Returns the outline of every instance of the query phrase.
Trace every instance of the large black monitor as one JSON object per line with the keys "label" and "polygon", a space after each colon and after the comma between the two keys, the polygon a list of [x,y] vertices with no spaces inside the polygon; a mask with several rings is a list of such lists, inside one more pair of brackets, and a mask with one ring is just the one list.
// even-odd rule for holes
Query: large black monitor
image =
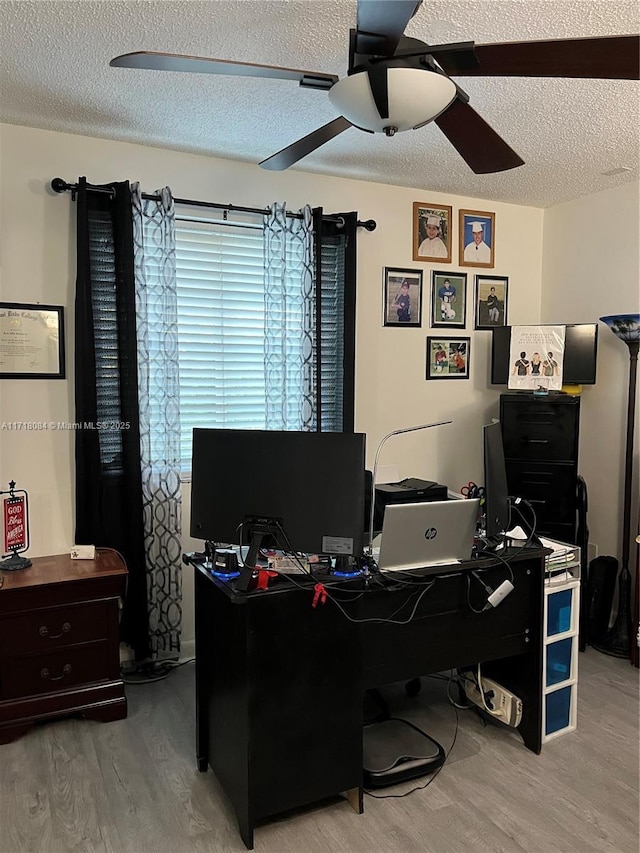
{"label": "large black monitor", "polygon": [[[565,326],[565,346],[562,381],[566,385],[593,385],[596,381],[598,324],[574,324]],[[491,384],[507,385],[509,380],[510,362],[511,325],[493,328],[493,335],[491,359]]]}
{"label": "large black monitor", "polygon": [[246,430],[195,428],[193,432],[191,507],[191,536],[211,542],[251,546],[244,565],[252,569],[261,545],[302,553],[362,556],[365,483],[365,435],[350,433]]}
{"label": "large black monitor", "polygon": [[510,527],[510,505],[505,460],[503,447],[501,425],[499,421],[483,427],[483,446],[484,452],[486,539],[489,547],[495,546],[504,541],[505,534]]}

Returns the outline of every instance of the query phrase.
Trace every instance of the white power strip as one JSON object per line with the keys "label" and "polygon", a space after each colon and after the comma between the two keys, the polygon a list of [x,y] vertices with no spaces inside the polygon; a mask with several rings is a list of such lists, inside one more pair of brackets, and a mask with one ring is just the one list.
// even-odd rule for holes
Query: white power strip
{"label": "white power strip", "polygon": [[481,676],[482,694],[477,684],[474,676],[470,673],[459,673],[459,679],[467,698],[487,713],[509,726],[516,727],[520,724],[522,716],[522,701],[510,691],[491,679]]}

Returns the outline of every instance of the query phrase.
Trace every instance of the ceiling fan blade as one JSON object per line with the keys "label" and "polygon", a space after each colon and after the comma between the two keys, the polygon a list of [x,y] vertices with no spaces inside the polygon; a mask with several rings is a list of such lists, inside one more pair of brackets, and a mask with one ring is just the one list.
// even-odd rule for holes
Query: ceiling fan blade
{"label": "ceiling fan blade", "polygon": [[400,40],[408,23],[421,5],[422,0],[358,0],[357,9],[357,20],[355,38],[355,53],[364,55],[393,56]]}
{"label": "ceiling fan blade", "polygon": [[353,126],[346,118],[341,116],[293,143],[265,160],[259,163],[260,167],[270,170],[281,171],[286,169],[341,133]]}
{"label": "ceiling fan blade", "polygon": [[228,60],[155,52],[140,51],[119,56],[110,61],[110,66],[149,70],[169,71],[255,77],[296,80],[303,86],[311,88],[329,89],[339,78],[335,75],[276,66],[237,62]]}
{"label": "ceiling fan blade", "polygon": [[640,35],[623,35],[619,36],[516,42],[476,45],[475,52],[478,62],[477,66],[458,65],[456,55],[435,57],[448,75],[478,76],[507,76],[608,79],[640,80]]}
{"label": "ceiling fan blade", "polygon": [[486,174],[504,171],[523,165],[525,163],[470,105],[457,97],[449,107],[434,120],[440,129],[476,174]]}

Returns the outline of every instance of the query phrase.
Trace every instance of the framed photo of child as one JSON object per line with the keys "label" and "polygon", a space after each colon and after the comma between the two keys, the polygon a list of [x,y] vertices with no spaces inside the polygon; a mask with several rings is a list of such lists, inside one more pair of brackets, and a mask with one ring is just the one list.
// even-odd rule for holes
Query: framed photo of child
{"label": "framed photo of child", "polygon": [[459,266],[493,268],[495,265],[494,261],[495,255],[495,213],[488,212],[460,209],[459,214]]}
{"label": "framed photo of child", "polygon": [[466,299],[467,273],[452,273],[433,270],[431,277],[431,303],[430,326],[436,328],[466,328]]}
{"label": "framed photo of child", "polygon": [[452,252],[452,207],[429,202],[413,202],[413,261],[432,261],[440,263],[450,263]]}
{"label": "framed photo of child", "polygon": [[470,337],[430,337],[426,339],[427,344],[426,363],[426,380],[451,379],[469,379]]}
{"label": "framed photo of child", "polygon": [[488,330],[500,326],[507,326],[508,277],[484,275],[475,275],[475,330]]}
{"label": "framed photo of child", "polygon": [[421,327],[423,274],[421,270],[384,267],[384,273],[383,326]]}

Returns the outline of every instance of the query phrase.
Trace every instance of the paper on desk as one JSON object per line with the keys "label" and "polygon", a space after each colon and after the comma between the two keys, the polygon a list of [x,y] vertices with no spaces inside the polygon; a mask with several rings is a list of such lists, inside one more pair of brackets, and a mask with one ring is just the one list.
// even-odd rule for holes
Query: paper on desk
{"label": "paper on desk", "polygon": [[510,530],[506,533],[506,537],[510,539],[517,540],[521,540],[525,541],[529,538],[522,528],[520,526],[516,526]]}
{"label": "paper on desk", "polygon": [[551,557],[571,555],[575,552],[575,547],[567,544],[561,543],[541,537],[538,538],[543,547],[551,549],[553,553]]}
{"label": "paper on desk", "polygon": [[[538,536],[538,539],[542,546],[553,551],[550,560],[558,556],[564,556],[573,554],[575,550],[574,546],[562,543],[549,539]],[[507,532],[506,536],[516,541],[521,540],[526,541],[529,537],[519,525]]]}

